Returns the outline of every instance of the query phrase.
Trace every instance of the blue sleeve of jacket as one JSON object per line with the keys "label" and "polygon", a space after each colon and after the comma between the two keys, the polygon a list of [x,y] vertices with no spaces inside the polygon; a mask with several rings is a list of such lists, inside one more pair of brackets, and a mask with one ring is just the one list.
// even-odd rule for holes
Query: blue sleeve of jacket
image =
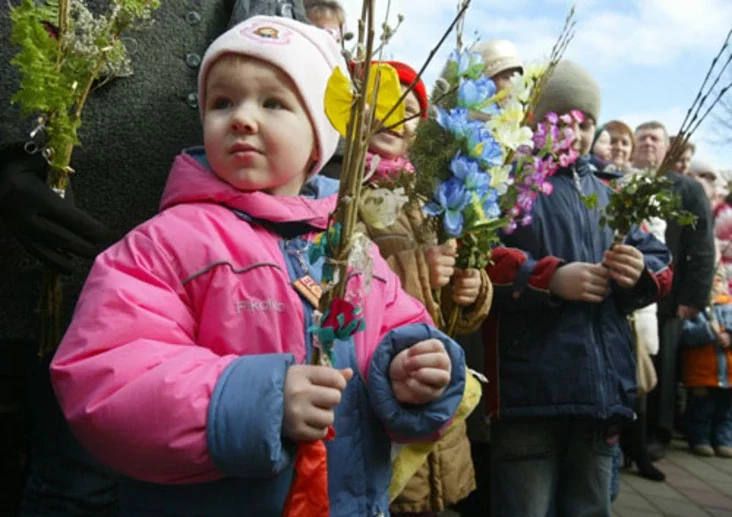
{"label": "blue sleeve of jacket", "polygon": [[[384,338],[374,352],[369,369],[367,388],[372,407],[393,438],[406,442],[432,439],[451,420],[462,398],[465,386],[465,360],[463,350],[456,342],[440,331],[426,324],[413,324],[400,327],[389,332]],[[422,405],[410,405],[399,403],[392,390],[388,372],[392,360],[400,352],[421,341],[434,338],[438,339],[443,343],[452,363],[450,383],[438,400]]]}
{"label": "blue sleeve of jacket", "polygon": [[690,347],[699,347],[711,344],[716,343],[717,338],[707,317],[704,312],[700,312],[694,319],[683,321],[682,336],[682,345]]}
{"label": "blue sleeve of jacket", "polygon": [[626,237],[625,244],[636,248],[643,254],[645,268],[636,286],[632,289],[626,290],[616,287],[614,291],[620,310],[626,313],[645,307],[659,300],[670,292],[673,279],[672,258],[667,246],[653,236],[634,227]]}
{"label": "blue sleeve of jacket", "polygon": [[290,464],[292,451],[286,450],[281,431],[283,416],[284,384],[288,368],[296,362],[291,354],[244,355],[231,363],[222,373],[212,395],[208,410],[207,431],[207,442],[210,453],[217,468],[226,475],[242,477],[270,477],[280,472]]}

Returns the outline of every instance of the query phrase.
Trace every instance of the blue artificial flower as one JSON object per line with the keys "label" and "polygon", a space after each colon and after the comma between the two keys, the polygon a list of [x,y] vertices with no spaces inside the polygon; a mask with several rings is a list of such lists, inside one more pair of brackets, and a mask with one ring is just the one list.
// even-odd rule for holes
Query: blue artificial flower
{"label": "blue artificial flower", "polygon": [[483,210],[487,218],[491,219],[495,219],[501,216],[501,211],[499,201],[499,197],[498,193],[496,189],[489,189],[482,201],[483,203]]}
{"label": "blue artificial flower", "polygon": [[470,121],[468,114],[468,110],[464,108],[458,108],[448,111],[442,108],[437,108],[437,114],[436,121],[439,125],[458,138],[465,138],[478,128],[484,126],[480,121]]}
{"label": "blue artificial flower", "polygon": [[476,159],[485,166],[498,166],[503,165],[504,158],[502,148],[493,135],[483,124],[476,127],[472,127],[472,131],[467,136],[467,144],[470,156]]}
{"label": "blue artificial flower", "polygon": [[486,77],[482,77],[476,80],[467,79],[462,81],[458,90],[458,106],[481,112],[490,115],[495,115],[499,113],[498,105],[494,102],[486,104],[490,99],[496,95],[497,89],[493,81]]}
{"label": "blue artificial flower", "polygon": [[477,162],[469,157],[461,155],[459,152],[452,160],[450,165],[450,169],[453,174],[463,182],[467,190],[477,193],[479,197],[483,197],[487,193],[490,186],[491,177],[488,173],[481,171]]}
{"label": "blue artificial flower", "polygon": [[472,52],[468,50],[460,52],[456,49],[450,53],[448,65],[452,62],[457,66],[456,74],[458,78],[467,78],[476,79],[481,76],[485,67],[485,64],[481,53],[477,52]]}
{"label": "blue artificial flower", "polygon": [[463,212],[470,202],[471,194],[465,187],[462,181],[457,178],[452,178],[439,184],[435,191],[435,197],[423,207],[423,212],[427,215],[435,217],[444,214],[443,224],[445,229],[448,234],[454,237],[460,236],[463,230],[464,218]]}

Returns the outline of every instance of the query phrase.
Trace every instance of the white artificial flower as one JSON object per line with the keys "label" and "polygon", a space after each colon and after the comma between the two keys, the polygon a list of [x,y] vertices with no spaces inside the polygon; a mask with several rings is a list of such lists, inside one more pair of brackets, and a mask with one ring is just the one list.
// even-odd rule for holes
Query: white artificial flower
{"label": "white artificial flower", "polygon": [[514,151],[523,146],[533,146],[533,132],[529,126],[521,126],[517,124],[508,124],[498,127],[494,132],[495,138],[504,146]]}
{"label": "white artificial flower", "polygon": [[540,79],[546,72],[548,68],[548,64],[545,62],[531,62],[524,67],[524,77],[528,80],[534,81]]}
{"label": "white artificial flower", "polygon": [[514,151],[523,145],[532,146],[533,132],[529,126],[522,125],[525,116],[524,107],[517,99],[512,99],[507,105],[502,108],[500,113],[487,122],[486,125],[500,144]]}
{"label": "white artificial flower", "polygon": [[509,93],[509,98],[524,103],[528,102],[531,95],[531,91],[532,81],[528,80],[525,76],[516,73],[510,78]]}
{"label": "white artificial flower", "polygon": [[361,200],[361,213],[365,223],[375,228],[380,229],[387,228],[395,223],[401,210],[408,201],[408,198],[405,194],[404,189],[402,187],[392,190],[384,188],[366,189]]}
{"label": "white artificial flower", "polygon": [[511,165],[508,165],[494,167],[490,170],[491,178],[490,186],[497,190],[498,194],[502,196],[507,192],[508,188],[514,181],[510,178]]}

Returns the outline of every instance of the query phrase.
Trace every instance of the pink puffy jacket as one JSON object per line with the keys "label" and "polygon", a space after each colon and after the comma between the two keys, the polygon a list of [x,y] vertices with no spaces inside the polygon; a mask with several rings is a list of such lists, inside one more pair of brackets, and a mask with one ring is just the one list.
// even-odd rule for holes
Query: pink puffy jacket
{"label": "pink puffy jacket", "polygon": [[[303,244],[325,227],[336,198],[278,197],[259,192],[244,193],[217,179],[206,166],[203,156],[185,152],[177,157],[162,199],[161,214],[142,224],[97,258],[78,303],[73,320],[52,363],[52,380],[62,408],[76,435],[92,455],[129,477],[151,483],[199,483],[231,476],[255,476],[287,470],[290,461],[281,438],[282,392],[287,366],[304,362],[311,342],[307,328],[311,311],[291,284],[308,266]],[[395,345],[401,338],[392,333],[403,328],[429,328],[431,321],[424,308],[400,289],[398,280],[378,254],[374,252],[374,281],[363,305],[367,329],[356,335],[353,344],[339,343],[352,349],[338,354],[338,367],[353,366],[360,378],[365,396],[350,397],[361,405],[367,400],[386,431],[410,439],[433,435],[450,419],[462,395],[464,374],[454,367],[452,383],[439,402],[419,412],[396,403],[387,381],[388,363],[395,353],[416,341]],[[455,364],[462,364],[461,351],[452,341],[441,335]],[[281,230],[292,231],[293,225],[312,228],[294,239],[283,238]],[[363,276],[353,275],[349,288],[359,289]],[[416,333],[423,339],[436,336],[434,329]]]}

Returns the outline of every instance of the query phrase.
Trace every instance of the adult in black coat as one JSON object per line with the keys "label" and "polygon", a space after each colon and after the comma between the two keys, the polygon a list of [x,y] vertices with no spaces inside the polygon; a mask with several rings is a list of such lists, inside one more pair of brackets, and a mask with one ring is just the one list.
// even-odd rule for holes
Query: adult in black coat
{"label": "adult in black coat", "polygon": [[[659,353],[654,359],[659,381],[656,389],[649,394],[648,405],[648,431],[653,455],[657,458],[663,456],[674,426],[679,360],[678,350],[683,320],[694,318],[708,304],[715,268],[715,248],[711,208],[702,186],[694,179],[676,172],[670,172],[666,175],[673,183],[672,189],[680,196],[682,208],[698,217],[695,226],[680,226],[676,221],[668,221],[666,233],[666,244],[673,256],[674,280],[671,294],[660,302],[658,312],[660,347]],[[669,136],[664,126],[657,122],[650,122],[639,125],[635,135],[637,145],[633,160],[634,167],[640,169],[658,166],[664,158],[669,146]]]}

